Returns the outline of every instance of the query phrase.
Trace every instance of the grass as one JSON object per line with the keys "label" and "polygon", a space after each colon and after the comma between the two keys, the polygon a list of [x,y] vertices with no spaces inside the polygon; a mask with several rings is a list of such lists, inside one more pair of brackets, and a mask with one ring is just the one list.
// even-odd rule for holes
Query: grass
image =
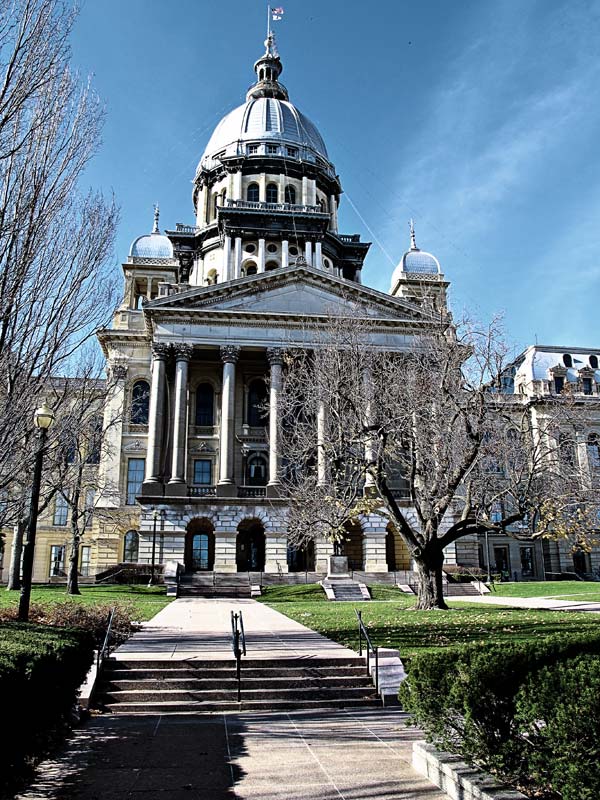
{"label": "grass", "polygon": [[546,581],[544,582],[529,582],[501,583],[495,584],[494,595],[506,597],[545,597],[568,600],[579,600],[600,601],[600,582],[568,581]]}
{"label": "grass", "polygon": [[[60,585],[36,585],[32,588],[31,597],[31,602],[46,605],[62,602],[71,602],[92,605],[101,605],[131,604],[134,608],[134,617],[139,621],[149,620],[173,599],[166,597],[166,588],[162,586],[125,585],[87,586],[80,586],[81,595],[68,596],[65,587]],[[19,592],[0,589],[0,607],[17,606],[19,601]]]}
{"label": "grass", "polygon": [[357,625],[355,608],[361,609],[364,622],[375,645],[398,648],[404,659],[418,652],[431,651],[457,643],[482,642],[527,641],[557,633],[597,631],[600,621],[596,615],[585,613],[515,609],[463,603],[452,607],[450,611],[417,612],[413,610],[414,598],[401,595],[394,601],[374,601],[362,604],[321,602],[320,598],[315,602],[309,599],[318,587],[309,586],[277,587],[278,592],[266,591],[263,601],[278,611],[299,622],[352,649],[357,649]]}

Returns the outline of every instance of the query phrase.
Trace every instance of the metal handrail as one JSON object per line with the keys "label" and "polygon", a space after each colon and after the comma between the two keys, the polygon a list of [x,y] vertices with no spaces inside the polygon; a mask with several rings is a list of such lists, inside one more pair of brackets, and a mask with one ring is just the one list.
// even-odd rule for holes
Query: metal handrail
{"label": "metal handrail", "polygon": [[232,609],[231,614],[232,640],[232,647],[236,663],[237,693],[237,701],[241,703],[241,657],[246,655],[246,648],[245,635],[243,623],[243,619],[241,611],[235,613]]}
{"label": "metal handrail", "polygon": [[366,644],[366,661],[367,675],[371,675],[370,668],[370,661],[371,653],[373,653],[375,660],[375,684],[376,692],[378,692],[379,678],[378,672],[379,660],[379,647],[374,647],[372,643],[362,619],[362,611],[355,609],[358,621],[359,643],[359,655],[362,656],[362,640],[364,636]]}
{"label": "metal handrail", "polygon": [[117,607],[113,607],[109,614],[106,633],[102,647],[98,652],[97,657],[97,670],[99,671],[103,662],[105,655],[109,653],[110,647],[110,637],[114,616]]}

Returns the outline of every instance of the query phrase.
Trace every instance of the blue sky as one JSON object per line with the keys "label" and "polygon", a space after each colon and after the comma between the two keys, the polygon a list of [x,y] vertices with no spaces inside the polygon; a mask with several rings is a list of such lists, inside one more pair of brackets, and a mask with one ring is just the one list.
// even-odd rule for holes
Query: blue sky
{"label": "blue sky", "polygon": [[[358,232],[373,243],[364,272],[364,283],[387,292],[391,273],[409,243],[408,219],[414,216],[418,246],[436,254],[451,285],[451,304],[457,313],[466,308],[482,318],[503,311],[510,337],[517,348],[533,343],[600,347],[600,331],[597,323],[600,282],[600,102],[600,0],[381,0],[377,4],[343,0],[282,0],[286,18],[275,27],[290,99],[318,125],[345,189],[339,221],[342,232]],[[107,110],[103,146],[84,177],[92,185],[114,193],[122,211],[116,255],[124,261],[132,238],[151,229],[153,202],[160,202],[162,228],[193,221],[191,181],[207,140],[221,117],[243,100],[265,37],[266,4],[258,0],[85,0],[73,37],[73,62],[84,75],[90,74]]]}

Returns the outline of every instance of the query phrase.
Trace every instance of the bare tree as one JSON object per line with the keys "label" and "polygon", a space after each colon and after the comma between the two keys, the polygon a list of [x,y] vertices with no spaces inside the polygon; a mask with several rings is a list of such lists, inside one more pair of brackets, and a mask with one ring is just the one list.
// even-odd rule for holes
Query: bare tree
{"label": "bare tree", "polygon": [[[69,35],[75,18],[71,9],[59,0],[10,0],[0,6],[0,491],[15,495],[17,481],[24,483],[31,464],[32,414],[53,374],[69,374],[71,358],[98,326],[109,320],[116,301],[114,275],[109,267],[118,213],[112,201],[107,202],[97,193],[79,191],[82,173],[99,146],[103,111],[95,94],[70,69]],[[18,517],[3,522],[19,524],[18,502],[8,505]]]}
{"label": "bare tree", "polygon": [[320,534],[336,541],[344,538],[348,521],[373,511],[387,518],[405,541],[418,575],[418,609],[446,608],[443,592],[444,549],[462,537],[488,530],[507,531],[541,513],[549,498],[563,497],[566,504],[581,495],[581,477],[575,465],[562,460],[556,430],[572,430],[574,422],[569,402],[548,403],[543,415],[534,412],[526,398],[498,392],[508,353],[498,321],[482,327],[465,320],[456,325],[444,314],[413,336],[410,352],[392,352],[378,343],[371,320],[331,315],[324,326],[307,332],[306,339],[314,344],[308,349],[288,351],[280,405],[282,451],[285,457],[282,479],[289,502],[289,529],[292,540],[300,546]]}

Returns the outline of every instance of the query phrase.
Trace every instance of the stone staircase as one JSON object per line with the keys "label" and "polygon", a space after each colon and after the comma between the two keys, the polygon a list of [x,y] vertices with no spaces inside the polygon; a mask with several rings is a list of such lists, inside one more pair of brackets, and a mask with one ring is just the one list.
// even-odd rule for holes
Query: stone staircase
{"label": "stone staircase", "polygon": [[469,596],[480,596],[480,593],[477,588],[470,583],[451,583],[449,582],[444,584],[444,596],[448,597]]}
{"label": "stone staircase", "polygon": [[319,658],[308,661],[295,659],[266,660],[243,660],[241,674],[241,703],[237,702],[237,681],[234,661],[148,661],[107,659],[104,664],[98,700],[101,707],[108,712],[120,714],[183,714],[207,712],[357,707],[381,705],[371,679],[367,675],[364,660],[357,658]]}
{"label": "stone staircase", "polygon": [[177,595],[179,597],[240,597],[249,598],[253,596],[252,590],[253,584],[249,573],[226,573],[198,572],[181,574]]}
{"label": "stone staircase", "polygon": [[330,587],[333,592],[335,601],[343,601],[362,602],[367,599],[361,590],[359,583],[355,582],[340,582],[330,581]]}

